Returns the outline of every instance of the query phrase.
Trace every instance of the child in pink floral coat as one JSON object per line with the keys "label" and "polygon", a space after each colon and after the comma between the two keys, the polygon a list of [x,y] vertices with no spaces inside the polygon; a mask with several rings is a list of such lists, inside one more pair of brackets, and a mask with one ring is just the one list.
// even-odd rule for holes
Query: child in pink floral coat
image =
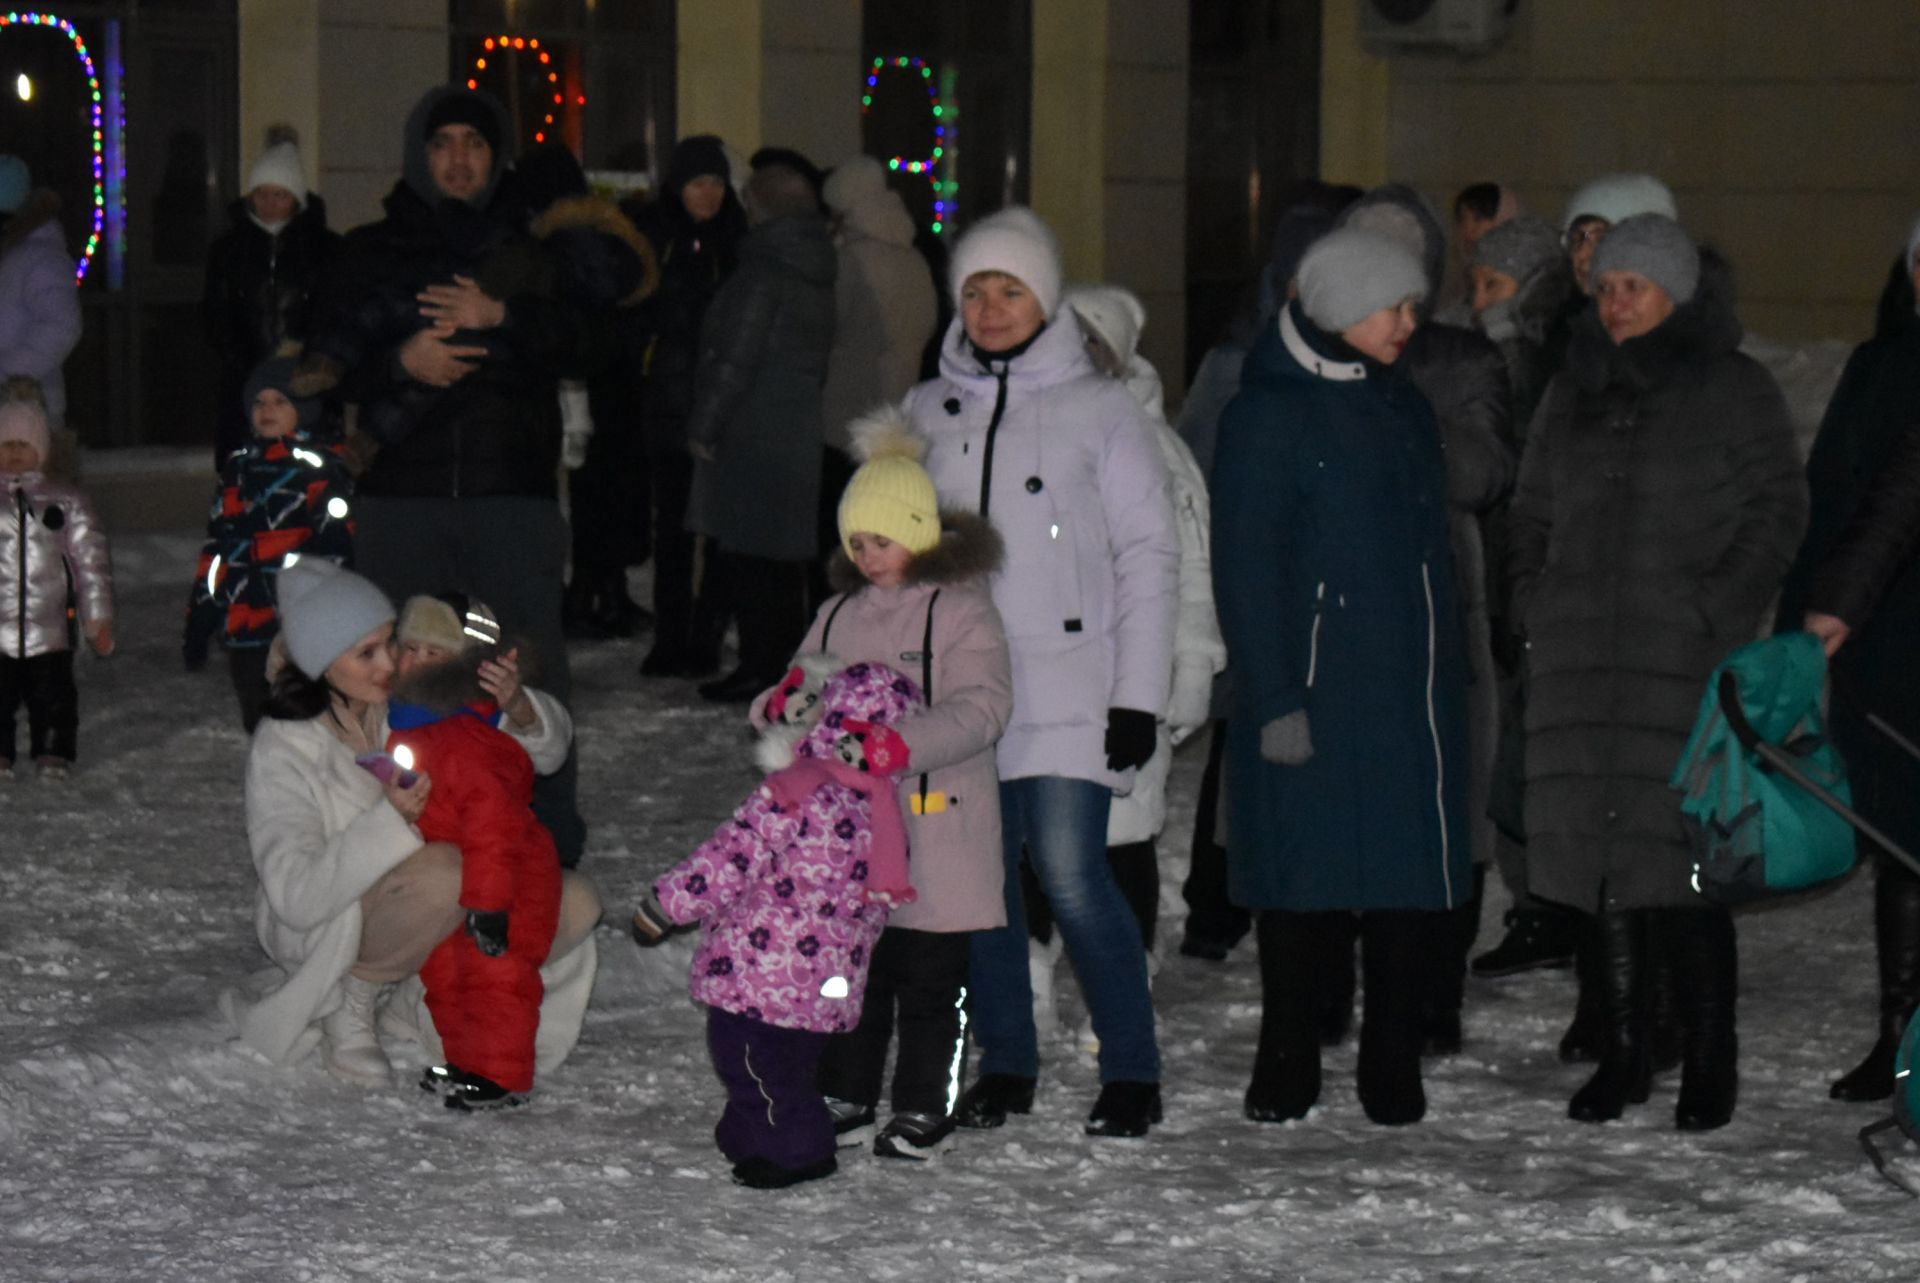
{"label": "child in pink floral coat", "polygon": [[924,702],[917,684],[885,664],[859,662],[828,677],[809,713],[819,718],[795,745],[791,762],[774,771],[711,838],[658,882],[634,919],[635,938],[658,940],[678,925],[701,921],[705,935],[694,957],[690,987],[693,998],[709,1007],[709,1049],[729,1096],[715,1139],[741,1184],[769,1189],[828,1175],[836,1169],[832,1119],[814,1081],[817,1063],[829,1035],[849,1031],[859,1023],[870,956],[892,906],[910,901],[905,831],[893,779],[905,757],[887,727]]}

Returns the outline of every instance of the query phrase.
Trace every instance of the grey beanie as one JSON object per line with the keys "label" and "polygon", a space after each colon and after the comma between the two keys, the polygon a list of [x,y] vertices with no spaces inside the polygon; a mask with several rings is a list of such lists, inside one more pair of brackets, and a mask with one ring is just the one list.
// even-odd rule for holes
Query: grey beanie
{"label": "grey beanie", "polygon": [[1559,233],[1546,221],[1530,215],[1521,215],[1494,227],[1485,233],[1475,245],[1471,263],[1505,274],[1521,286],[1564,256]]}
{"label": "grey beanie", "polygon": [[1688,302],[1696,293],[1700,276],[1700,252],[1686,232],[1672,219],[1659,214],[1642,214],[1613,225],[1601,240],[1591,268],[1594,280],[1611,271],[1636,272],[1661,287],[1677,306]]}
{"label": "grey beanie", "polygon": [[1404,244],[1379,232],[1347,227],[1335,230],[1314,243],[1301,260],[1296,276],[1299,299],[1306,316],[1323,330],[1339,334],[1381,309],[1391,308],[1408,299],[1425,299],[1429,286],[1420,262]]}
{"label": "grey beanie", "polygon": [[384,593],[367,579],[322,557],[302,557],[278,572],[276,591],[281,627],[291,659],[302,672],[315,679],[358,641],[397,616],[394,608]]}

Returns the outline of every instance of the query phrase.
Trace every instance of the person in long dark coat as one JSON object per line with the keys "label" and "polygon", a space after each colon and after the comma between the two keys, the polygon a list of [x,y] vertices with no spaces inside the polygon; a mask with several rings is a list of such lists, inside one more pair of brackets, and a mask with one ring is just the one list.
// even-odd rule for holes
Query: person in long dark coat
{"label": "person in long dark coat", "polygon": [[248,191],[229,208],[230,228],[209,246],[202,311],[207,336],[221,363],[220,397],[214,449],[216,473],[229,454],[248,445],[252,437],[242,395],[249,377],[261,362],[307,337],[314,287],[338,251],[342,237],[328,228],[324,200],[308,190],[298,147],[284,139],[267,148],[248,175]]}
{"label": "person in long dark coat", "polygon": [[1350,920],[1358,914],[1366,993],[1358,1069],[1359,1097],[1370,1119],[1383,1124],[1411,1123],[1425,1115],[1419,1058],[1433,920],[1468,900],[1473,882],[1467,809],[1466,648],[1449,543],[1447,473],[1439,427],[1425,399],[1396,368],[1430,284],[1420,264],[1395,240],[1347,228],[1316,242],[1299,266],[1299,296],[1247,357],[1242,390],[1222,417],[1213,481],[1215,595],[1235,677],[1227,754],[1230,900],[1257,910],[1263,993],[1262,1031],[1245,1111],[1258,1122],[1302,1117],[1318,1098],[1321,1084],[1315,978],[1351,940]]}
{"label": "person in long dark coat", "polygon": [[1675,1117],[1681,1129],[1706,1130],[1730,1121],[1737,1093],[1736,954],[1733,918],[1691,889],[1692,854],[1668,780],[1688,736],[1708,675],[1725,655],[1755,635],[1805,525],[1806,491],[1786,405],[1771,376],[1739,351],[1740,325],[1691,239],[1670,218],[1643,214],[1614,225],[1595,258],[1599,305],[1577,324],[1567,370],[1551,383],[1532,431],[1509,524],[1513,614],[1527,637],[1531,682],[1526,717],[1526,816],[1529,890],[1593,917],[1599,965],[1594,970],[1607,1032],[1599,1068],[1570,1101],[1569,1116],[1582,1121],[1610,1120],[1648,1097],[1652,1067],[1646,1028],[1648,955],[1664,948],[1683,1030],[1683,1076]]}
{"label": "person in long dark coat", "polygon": [[[746,229],[746,215],[731,185],[730,167],[722,141],[712,134],[683,138],[673,149],[661,198],[638,223],[660,253],[661,286],[641,309],[650,334],[643,361],[642,409],[653,525],[654,641],[639,670],[643,676],[698,676],[716,669],[723,620],[695,619],[697,536],[686,529],[686,512],[692,485],[693,459],[688,452],[686,424],[693,407],[702,317],[737,263],[738,244]],[[704,573],[711,580],[718,565],[709,556]]]}
{"label": "person in long dark coat", "polygon": [[[1909,735],[1920,734],[1920,675],[1913,652],[1920,635],[1920,559],[1913,556],[1920,529],[1920,315],[1914,304],[1920,285],[1920,222],[1916,224],[1887,288],[1876,337],[1855,349],[1831,402],[1806,467],[1812,503],[1808,533],[1782,594],[1776,628],[1808,627],[1826,639],[1832,659],[1831,726],[1849,768],[1855,804],[1892,838],[1910,850],[1920,849],[1920,763],[1865,721],[1870,711]],[[1835,1100],[1885,1100],[1894,1090],[1894,1066],[1900,1038],[1920,1003],[1920,876],[1887,857],[1878,863],[1874,901],[1874,927],[1879,976],[1879,1035],[1864,1061],[1829,1087]]]}
{"label": "person in long dark coat", "polygon": [[740,248],[740,264],[704,316],[694,405],[685,430],[695,466],[686,519],[688,528],[711,539],[727,559],[728,594],[739,623],[739,664],[733,673],[699,688],[704,698],[744,703],[779,680],[806,627],[806,564],[820,553],[816,510],[821,473],[822,395],[834,331],[836,262],[831,236],[810,182],[796,170],[765,164],[748,180],[747,203],[752,229]]}

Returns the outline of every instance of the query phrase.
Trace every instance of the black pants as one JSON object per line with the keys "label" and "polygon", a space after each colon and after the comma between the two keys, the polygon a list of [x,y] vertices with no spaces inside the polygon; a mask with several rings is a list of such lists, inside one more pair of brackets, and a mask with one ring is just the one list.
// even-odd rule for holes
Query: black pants
{"label": "black pants", "polygon": [[1253,922],[1248,911],[1233,905],[1228,898],[1227,860],[1225,848],[1215,842],[1216,817],[1227,737],[1227,722],[1215,721],[1207,762],[1200,782],[1191,852],[1190,872],[1182,887],[1182,897],[1190,910],[1185,930],[1188,936],[1230,949],[1248,933]]}
{"label": "black pants", "polygon": [[[355,546],[355,567],[389,594],[398,608],[412,595],[453,590],[471,594],[495,610],[507,639],[523,639],[535,654],[521,657],[531,684],[570,706],[570,667],[561,625],[561,604],[568,532],[556,501],[536,496],[397,498],[364,495],[359,498]],[[586,844],[586,826],[577,809],[577,749],[558,772],[536,778],[533,810],[553,835],[564,868],[577,865]]]}
{"label": "black pants", "polygon": [[723,560],[726,589],[738,627],[740,669],[763,676],[769,685],[786,672],[789,660],[805,635],[810,621],[806,606],[806,563],[727,553]]}
{"label": "black pants", "polygon": [[601,398],[594,398],[595,431],[589,439],[582,466],[569,473],[571,552],[574,581],[594,584],[622,578],[627,567],[645,563],[651,544],[651,509],[648,461],[638,423],[600,420],[607,408]]}
{"label": "black pants", "polygon": [[832,1037],[818,1067],[818,1083],[822,1095],[866,1105],[878,1105],[888,1048],[897,1023],[899,1034],[891,1101],[893,1112],[922,1112],[939,1118],[949,1112],[957,1096],[963,1041],[961,1010],[969,968],[971,933],[937,933],[888,926],[882,934],[872,956],[862,1017],[855,1031]]}
{"label": "black pants", "polygon": [[691,489],[694,460],[683,452],[653,454],[648,461],[648,483],[652,504],[653,534],[655,641],[677,655],[686,648],[693,622],[696,536],[684,528]]}
{"label": "black pants", "polygon": [[21,660],[0,654],[0,715],[4,715],[4,743],[0,743],[0,761],[10,765],[15,758],[14,714],[23,702],[28,712],[30,757],[55,757],[70,762],[77,758],[77,691],[73,678],[72,651],[60,650]]}
{"label": "black pants", "polygon": [[250,736],[262,717],[271,686],[266,675],[270,646],[230,647],[228,654],[231,683],[237,698],[244,728]]}
{"label": "black pants", "polygon": [[827,578],[827,567],[832,550],[839,545],[838,508],[843,493],[855,470],[855,465],[848,456],[832,446],[825,446],[823,450],[818,512],[818,535],[821,552],[808,566],[808,610],[814,612],[833,593]]}

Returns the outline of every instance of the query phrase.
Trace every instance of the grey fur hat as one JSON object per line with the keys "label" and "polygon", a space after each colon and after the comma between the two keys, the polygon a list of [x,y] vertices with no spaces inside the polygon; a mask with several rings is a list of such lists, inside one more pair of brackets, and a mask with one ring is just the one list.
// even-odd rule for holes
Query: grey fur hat
{"label": "grey fur hat", "polygon": [[1601,240],[1592,264],[1594,280],[1608,272],[1625,271],[1638,273],[1661,287],[1678,306],[1692,299],[1699,285],[1701,267],[1699,250],[1689,235],[1672,219],[1659,214],[1638,214],[1612,226]]}
{"label": "grey fur hat", "polygon": [[1425,299],[1430,287],[1421,263],[1404,243],[1389,236],[1355,227],[1342,227],[1315,242],[1302,259],[1296,275],[1300,303],[1309,320],[1329,333],[1341,333],[1380,309],[1393,307],[1407,299]]}
{"label": "grey fur hat", "polygon": [[1523,285],[1540,271],[1552,265],[1564,256],[1559,233],[1546,221],[1530,215],[1521,215],[1498,225],[1486,232],[1476,244],[1472,258],[1473,265],[1486,267],[1510,277],[1517,283]]}

